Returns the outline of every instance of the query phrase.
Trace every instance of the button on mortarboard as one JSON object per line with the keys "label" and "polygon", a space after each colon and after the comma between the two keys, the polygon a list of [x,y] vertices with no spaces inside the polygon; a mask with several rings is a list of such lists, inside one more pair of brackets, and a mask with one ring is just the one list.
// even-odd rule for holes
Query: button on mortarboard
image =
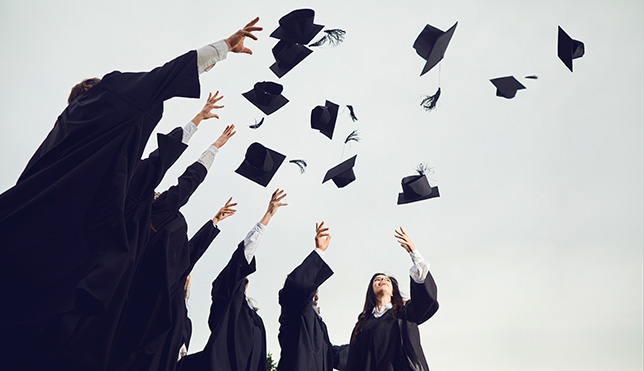
{"label": "button on mortarboard", "polygon": [[332,179],[335,184],[338,188],[342,188],[354,181],[356,178],[353,169],[357,155],[356,155],[351,158],[330,169],[326,174],[322,183],[324,183],[330,179]]}
{"label": "button on mortarboard", "polygon": [[426,63],[420,75],[421,76],[430,70],[443,59],[445,52],[452,37],[458,22],[456,22],[450,29],[444,32],[439,29],[427,24],[415,41],[413,47],[416,51],[418,55],[425,59]]}
{"label": "button on mortarboard", "polygon": [[327,100],[324,106],[317,106],[312,110],[311,115],[311,128],[319,130],[322,134],[326,136],[330,139],[332,139],[333,134],[337,118],[339,106],[336,104]]}
{"label": "button on mortarboard", "polygon": [[242,94],[243,96],[268,116],[290,101],[282,95],[281,95],[283,88],[280,84],[272,82],[268,82],[259,82],[255,84],[253,89]]}
{"label": "button on mortarboard", "polygon": [[512,76],[507,76],[489,80],[497,87],[496,96],[503,97],[510,99],[515,97],[517,90],[525,89],[525,87],[517,80]]}
{"label": "button on mortarboard", "polygon": [[566,65],[571,72],[573,71],[573,59],[579,58],[583,56],[585,51],[584,43],[578,40],[573,39],[558,25],[558,56],[562,62]]}
{"label": "button on mortarboard", "polygon": [[297,9],[282,17],[279,21],[279,27],[269,36],[271,37],[300,44],[308,44],[325,26],[314,24],[313,21],[315,14],[314,10],[310,9]]}

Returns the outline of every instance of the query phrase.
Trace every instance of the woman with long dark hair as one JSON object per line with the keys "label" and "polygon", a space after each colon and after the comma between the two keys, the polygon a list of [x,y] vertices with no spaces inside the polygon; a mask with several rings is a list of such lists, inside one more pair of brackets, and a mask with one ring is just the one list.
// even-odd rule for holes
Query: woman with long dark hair
{"label": "woman with long dark hair", "polygon": [[418,326],[433,316],[438,309],[436,284],[428,269],[428,265],[405,232],[402,227],[394,233],[398,243],[410,254],[413,264],[410,270],[410,300],[404,301],[396,279],[383,273],[377,273],[372,276],[367,290],[364,307],[353,330],[349,352],[347,370],[376,370],[380,371],[391,370],[414,370],[422,371],[429,370],[420,342]]}

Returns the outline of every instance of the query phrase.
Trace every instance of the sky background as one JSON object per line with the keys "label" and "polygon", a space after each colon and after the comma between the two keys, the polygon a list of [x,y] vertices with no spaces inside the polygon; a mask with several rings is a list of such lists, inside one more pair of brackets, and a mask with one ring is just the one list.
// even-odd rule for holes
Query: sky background
{"label": "sky background", "polygon": [[[147,71],[185,52],[229,36],[257,15],[264,29],[257,42],[247,41],[253,56],[232,54],[201,77],[202,98],[169,100],[156,131],[164,133],[187,122],[201,109],[210,90],[223,92],[221,119],[204,121],[181,159],[171,168],[159,189],[166,189],[219,135],[226,124],[235,123],[239,131],[221,150],[205,181],[182,210],[193,234],[231,197],[240,204],[236,215],[220,223],[222,231],[193,271],[189,310],[194,328],[190,352],[201,350],[207,340],[211,284],[238,244],[264,213],[273,190],[286,188],[288,204],[271,220],[257,253],[257,272],[250,277],[249,295],[256,300],[267,331],[268,350],[279,357],[277,294],[286,277],[314,248],[315,222],[325,221],[333,237],[325,258],[335,273],[320,289],[320,304],[333,344],[348,343],[372,273],[382,271],[395,275],[408,295],[409,258],[393,237],[395,227],[403,226],[429,263],[439,289],[440,311],[420,327],[424,351],[432,370],[643,370],[644,2],[632,0],[455,1],[246,1],[242,2],[190,1],[0,1],[0,96],[3,131],[0,142],[0,192],[11,187],[64,108],[70,88],[85,77],[99,77],[112,71]],[[346,41],[337,48],[322,46],[280,80],[269,69],[276,40],[269,37],[282,15],[304,6],[316,9],[315,23],[346,30]],[[285,162],[266,189],[234,173],[250,143],[257,141],[293,159],[305,159],[309,165],[301,176],[296,165]],[[427,23],[445,31],[459,21],[442,63],[420,78],[423,62],[411,45]],[[241,95],[259,81],[279,81],[289,102],[255,131],[247,127],[265,116]],[[423,162],[435,169],[430,182],[440,188],[441,197],[405,205],[396,205],[401,180]],[[310,111],[328,99],[342,106],[352,104],[360,121],[352,122],[345,107],[340,109],[333,141],[310,129]],[[558,24],[573,38],[585,42],[586,56],[575,60],[572,74],[556,56]],[[356,154],[356,181],[342,189],[322,181],[325,171]],[[527,87],[510,100],[498,97],[489,79],[513,74]],[[442,93],[436,111],[427,113],[418,105],[423,95],[433,95],[440,83]],[[342,144],[352,130],[359,129],[362,142]],[[145,155],[157,145],[151,140]],[[539,80],[523,79],[534,74]]]}

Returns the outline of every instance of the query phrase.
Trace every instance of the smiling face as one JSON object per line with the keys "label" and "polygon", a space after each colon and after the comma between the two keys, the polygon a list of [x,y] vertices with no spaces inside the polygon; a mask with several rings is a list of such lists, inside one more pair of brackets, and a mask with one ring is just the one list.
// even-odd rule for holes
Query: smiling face
{"label": "smiling face", "polygon": [[386,295],[390,297],[393,295],[393,286],[390,277],[381,273],[380,275],[375,276],[372,282],[372,288],[374,293],[377,297],[382,295]]}

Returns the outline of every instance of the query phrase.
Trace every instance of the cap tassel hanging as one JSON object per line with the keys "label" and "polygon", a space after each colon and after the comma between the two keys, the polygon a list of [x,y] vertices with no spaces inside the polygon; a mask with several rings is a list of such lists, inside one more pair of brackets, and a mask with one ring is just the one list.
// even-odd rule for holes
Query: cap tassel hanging
{"label": "cap tassel hanging", "polygon": [[354,109],[352,105],[347,105],[348,110],[349,108],[350,116],[351,118],[353,122],[359,121],[355,114]]}
{"label": "cap tassel hanging", "polygon": [[427,111],[431,111],[435,109],[436,105],[441,93],[441,91],[440,86],[437,91],[434,95],[430,96],[425,96],[421,102],[420,105]]}
{"label": "cap tassel hanging", "polygon": [[346,34],[346,31],[339,29],[332,29],[328,30],[325,30],[326,35],[319,40],[307,46],[312,47],[318,47],[322,46],[328,42],[333,47],[337,46],[343,42]]}
{"label": "cap tassel hanging", "polygon": [[420,175],[423,176],[423,175],[428,177],[432,174],[434,173],[433,169],[430,167],[425,163],[419,163],[416,168],[416,172]]}
{"label": "cap tassel hanging", "polygon": [[299,168],[300,174],[302,174],[304,173],[307,166],[307,164],[305,160],[301,159],[296,159],[294,160],[290,160],[289,163],[293,163],[297,165]]}
{"label": "cap tassel hanging", "polygon": [[352,131],[346,139],[345,138],[344,144],[346,144],[351,141],[360,142],[361,139],[359,135],[359,131],[357,129],[353,131]]}
{"label": "cap tassel hanging", "polygon": [[258,123],[256,119],[255,120],[255,124],[251,125],[249,125],[249,128],[254,129],[256,129],[260,127],[264,122],[264,118],[262,118]]}

